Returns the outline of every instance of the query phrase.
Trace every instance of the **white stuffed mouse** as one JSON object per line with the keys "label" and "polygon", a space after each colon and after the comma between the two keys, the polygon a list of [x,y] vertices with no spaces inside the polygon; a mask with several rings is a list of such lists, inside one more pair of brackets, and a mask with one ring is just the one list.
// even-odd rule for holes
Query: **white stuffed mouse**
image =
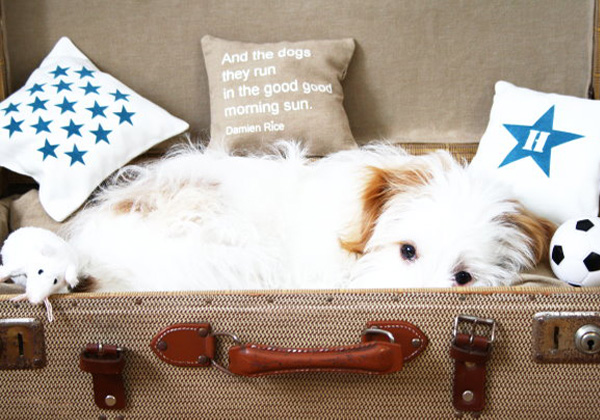
{"label": "white stuffed mouse", "polygon": [[77,255],[71,245],[54,233],[45,229],[33,227],[24,227],[15,231],[7,238],[1,251],[2,261],[0,268],[0,283],[12,278],[15,283],[25,287],[25,293],[17,296],[12,300],[28,300],[33,304],[45,303],[48,310],[49,319],[51,317],[51,307],[47,298],[52,294],[56,293],[67,292],[69,287],[74,288],[78,283],[78,271],[79,263]]}

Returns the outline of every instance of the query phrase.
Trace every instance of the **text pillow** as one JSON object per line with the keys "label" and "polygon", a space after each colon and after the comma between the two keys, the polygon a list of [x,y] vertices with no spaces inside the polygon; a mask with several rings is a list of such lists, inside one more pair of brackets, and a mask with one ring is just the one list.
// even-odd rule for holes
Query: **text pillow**
{"label": "text pillow", "polygon": [[0,165],[18,173],[30,176],[39,183],[40,202],[48,214],[57,221],[62,221],[83,204],[96,187],[111,173],[156,144],[188,129],[187,123],[173,116],[141,96],[108,74],[101,71],[67,38],[62,38],[34,72],[23,87],[0,104]]}
{"label": "text pillow", "polygon": [[260,44],[228,41],[205,35],[202,39],[202,44],[209,84],[211,116],[211,140],[209,147],[225,147],[231,150],[253,151],[264,148],[279,139],[294,139],[302,142],[309,154],[322,156],[335,151],[356,147],[343,106],[343,90],[341,84],[354,51],[355,45],[352,39],[272,43]]}
{"label": "text pillow", "polygon": [[516,198],[534,212],[559,224],[570,218],[597,215],[600,189],[600,102],[563,95],[543,93],[515,86],[507,82],[501,81],[495,85],[495,94],[488,127],[481,140],[476,154],[471,164],[472,169],[481,171],[502,181],[511,188]]}

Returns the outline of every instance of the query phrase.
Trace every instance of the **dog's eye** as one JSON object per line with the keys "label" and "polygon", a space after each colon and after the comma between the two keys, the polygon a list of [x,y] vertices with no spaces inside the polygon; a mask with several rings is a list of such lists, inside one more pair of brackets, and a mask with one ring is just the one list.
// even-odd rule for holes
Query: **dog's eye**
{"label": "dog's eye", "polygon": [[43,273],[43,269],[41,269],[38,271],[38,275],[44,274]]}
{"label": "dog's eye", "polygon": [[454,281],[459,285],[465,285],[470,282],[472,278],[471,274],[465,271],[460,271],[454,275]]}
{"label": "dog's eye", "polygon": [[411,261],[415,260],[417,257],[417,253],[416,249],[413,245],[409,244],[402,244],[400,250],[401,255],[404,260]]}
{"label": "dog's eye", "polygon": [[55,277],[53,284],[55,285],[59,282],[58,281]]}

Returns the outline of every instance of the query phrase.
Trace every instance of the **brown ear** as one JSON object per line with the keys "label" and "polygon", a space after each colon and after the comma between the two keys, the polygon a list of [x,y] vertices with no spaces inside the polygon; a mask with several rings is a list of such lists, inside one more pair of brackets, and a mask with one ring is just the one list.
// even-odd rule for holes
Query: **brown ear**
{"label": "brown ear", "polygon": [[342,248],[352,253],[363,254],[375,227],[376,222],[384,210],[386,205],[392,197],[400,193],[406,192],[411,189],[426,184],[432,176],[423,162],[415,162],[398,169],[384,169],[373,167],[368,168],[369,172],[362,196],[363,205],[361,219],[358,227],[353,227],[355,232],[340,240]]}
{"label": "brown ear", "polygon": [[519,203],[519,211],[508,216],[509,222],[515,226],[530,239],[530,245],[535,259],[534,263],[537,264],[541,262],[548,261],[549,255],[549,248],[550,242],[557,227],[554,223],[544,218],[539,217],[524,208]]}

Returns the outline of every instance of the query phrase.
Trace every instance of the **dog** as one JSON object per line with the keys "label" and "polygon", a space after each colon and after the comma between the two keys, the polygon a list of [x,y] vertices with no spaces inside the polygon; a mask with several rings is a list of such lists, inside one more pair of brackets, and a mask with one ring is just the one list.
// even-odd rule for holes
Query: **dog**
{"label": "dog", "polygon": [[521,271],[535,266],[547,253],[554,225],[529,213],[497,184],[474,173],[444,150],[421,156],[408,155],[402,148],[381,144],[340,152],[315,161],[306,158],[301,146],[287,142],[279,145],[276,154],[244,157],[188,145],[171,152],[152,164],[125,167],[67,226],[66,237],[79,253],[85,275],[95,280],[94,291],[157,291],[202,290],[393,288],[509,285]]}

